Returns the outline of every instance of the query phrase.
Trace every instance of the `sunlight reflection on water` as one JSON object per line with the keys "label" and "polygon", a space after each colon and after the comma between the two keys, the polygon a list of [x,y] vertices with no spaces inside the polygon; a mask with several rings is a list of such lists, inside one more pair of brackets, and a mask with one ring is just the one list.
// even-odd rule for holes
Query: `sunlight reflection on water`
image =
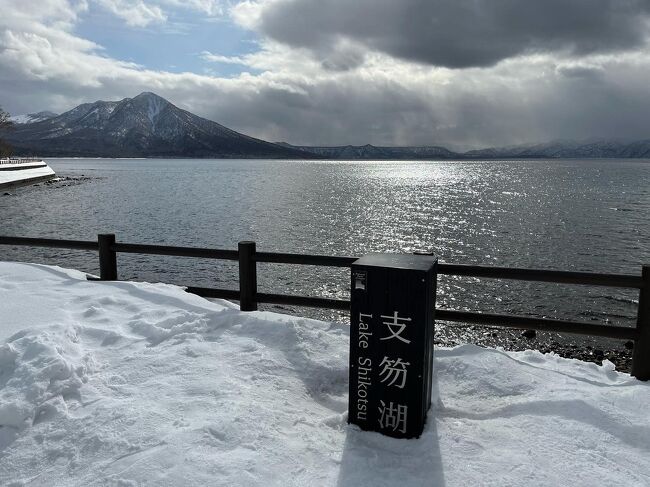
{"label": "sunlight reflection on water", "polygon": [[[376,162],[192,160],[50,160],[59,176],[92,176],[90,182],[20,189],[15,196],[0,197],[1,234],[44,237],[95,239],[97,233],[114,232],[121,241],[236,249],[237,240],[255,239],[259,250],[357,256],[367,252],[410,252],[430,249],[446,262],[639,274],[641,263],[650,261],[650,163],[643,161]],[[618,290],[441,277],[438,300],[440,307],[527,314],[631,325],[634,321],[635,293]],[[195,259],[119,255],[120,277],[206,286],[236,287],[236,268],[233,264]],[[346,270],[274,265],[260,266],[260,288],[269,291],[342,298],[347,295],[348,281]],[[5,259],[37,261],[97,271],[96,256],[84,252],[4,248]],[[312,309],[310,316],[329,319],[340,315]]]}

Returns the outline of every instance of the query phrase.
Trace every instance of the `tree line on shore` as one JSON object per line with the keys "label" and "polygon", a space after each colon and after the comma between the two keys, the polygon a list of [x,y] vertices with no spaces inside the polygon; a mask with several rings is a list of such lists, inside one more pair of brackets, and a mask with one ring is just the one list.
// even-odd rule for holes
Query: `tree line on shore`
{"label": "tree line on shore", "polygon": [[10,119],[10,115],[0,107],[0,157],[9,157],[12,153],[12,149],[10,144],[3,137],[7,132],[13,128],[13,123]]}

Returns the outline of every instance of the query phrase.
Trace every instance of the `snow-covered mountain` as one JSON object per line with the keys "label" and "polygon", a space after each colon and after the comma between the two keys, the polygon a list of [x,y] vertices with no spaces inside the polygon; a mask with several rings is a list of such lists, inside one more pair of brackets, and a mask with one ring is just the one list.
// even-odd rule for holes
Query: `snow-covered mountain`
{"label": "snow-covered mountain", "polygon": [[120,101],[100,101],[80,105],[73,109],[60,115],[36,122],[18,125],[7,137],[14,147],[17,154],[37,154],[41,156],[140,157],[198,157],[269,158],[310,157],[310,155],[295,149],[280,146],[241,134],[212,121],[197,116],[179,108],[156,94],[145,92],[133,98],[127,98]]}
{"label": "snow-covered mountain", "polygon": [[25,124],[38,122],[52,118],[57,116],[58,114],[48,111],[42,111],[37,113],[18,115],[10,117],[10,121],[16,124]]}

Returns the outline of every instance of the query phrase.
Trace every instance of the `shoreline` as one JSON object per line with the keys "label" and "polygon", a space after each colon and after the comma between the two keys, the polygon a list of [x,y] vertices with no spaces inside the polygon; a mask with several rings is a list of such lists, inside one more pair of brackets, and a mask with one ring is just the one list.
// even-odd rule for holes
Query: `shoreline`
{"label": "shoreline", "polygon": [[[467,326],[457,325],[447,325],[442,322],[436,322],[436,332],[434,344],[447,347],[461,345],[465,343],[471,343],[482,347],[501,349],[508,351],[517,351],[534,350],[544,353],[554,353],[560,357],[594,363],[602,365],[603,360],[608,360],[614,364],[617,371],[630,373],[632,361],[633,343],[628,341],[598,338],[546,332],[535,332],[531,330],[507,329],[474,325]],[[464,335],[470,339],[463,339]]]}

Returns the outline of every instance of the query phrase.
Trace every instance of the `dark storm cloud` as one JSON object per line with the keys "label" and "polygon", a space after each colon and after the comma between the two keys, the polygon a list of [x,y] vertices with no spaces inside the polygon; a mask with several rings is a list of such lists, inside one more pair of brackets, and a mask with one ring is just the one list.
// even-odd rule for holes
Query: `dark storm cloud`
{"label": "dark storm cloud", "polygon": [[338,49],[341,39],[357,42],[370,49],[380,51],[396,57],[433,65],[454,68],[491,66],[502,60],[524,54],[552,52],[576,56],[597,53],[607,53],[635,49],[645,44],[649,30],[650,1],[646,0],[356,0],[284,0],[266,5],[263,9],[257,27],[261,33],[288,45],[308,48],[321,57],[331,57]]}
{"label": "dark storm cloud", "polygon": [[305,84],[295,93],[269,86],[260,90],[252,97],[225,97],[215,98],[217,104],[212,106],[213,116],[223,123],[242,131],[272,141],[285,141],[297,144],[328,145],[363,144],[369,143],[398,144],[406,141],[431,140],[431,128],[438,122],[426,105],[422,94],[406,89],[398,84],[387,81],[370,84],[361,80],[351,79],[347,82],[325,81],[317,85]]}
{"label": "dark storm cloud", "polygon": [[214,101],[207,116],[246,133],[274,141],[286,141],[297,144],[328,145],[362,144],[389,145],[443,145],[458,149],[464,149],[547,141],[555,139],[622,138],[646,139],[650,137],[650,90],[643,81],[650,76],[650,68],[624,64],[612,65],[612,74],[593,75],[585,68],[579,76],[577,67],[570,74],[547,65],[545,77],[534,77],[521,84],[502,78],[503,74],[488,78],[479,78],[473,73],[458,77],[451,83],[428,91],[406,87],[398,83],[361,80],[351,75],[347,81],[323,82],[316,85],[303,84],[298,92],[290,92],[270,87],[262,89],[251,96],[212,97]]}

